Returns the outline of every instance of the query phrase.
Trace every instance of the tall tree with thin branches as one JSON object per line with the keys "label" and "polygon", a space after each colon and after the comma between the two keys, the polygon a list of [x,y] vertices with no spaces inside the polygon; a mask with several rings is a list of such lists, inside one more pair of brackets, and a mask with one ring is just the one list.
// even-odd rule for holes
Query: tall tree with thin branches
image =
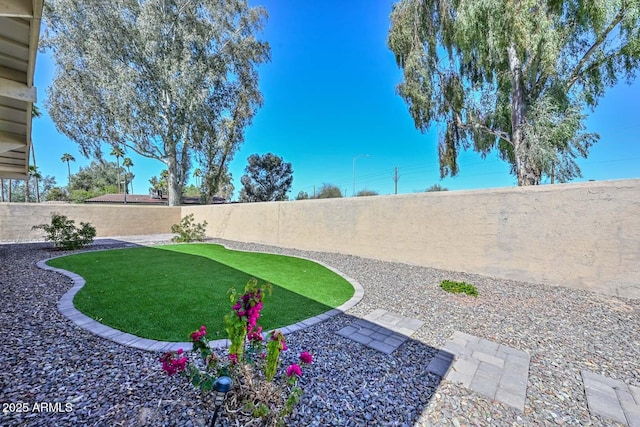
{"label": "tall tree with thin branches", "polygon": [[458,153],[470,148],[484,156],[496,150],[501,158],[509,163],[519,185],[535,185],[555,170],[555,178],[563,182],[581,175],[575,158],[587,158],[590,148],[599,138],[597,134],[585,132],[585,109],[594,108],[607,89],[622,79],[633,80],[640,63],[640,0],[494,0],[472,1],[446,0],[402,0],[393,7],[388,44],[404,74],[404,79],[396,89],[407,104],[416,127],[425,133],[435,122],[441,127],[438,147],[441,176],[458,174]]}
{"label": "tall tree with thin branches", "polygon": [[52,0],[45,3],[45,34],[42,45],[51,49],[58,69],[49,90],[48,110],[59,131],[78,143],[83,154],[99,156],[103,144],[120,147],[163,162],[169,172],[169,205],[179,205],[182,189],[188,177],[194,153],[205,151],[204,145],[242,142],[238,136],[222,142],[216,130],[224,119],[235,117],[236,106],[243,106],[233,126],[240,131],[263,101],[258,86],[257,66],[269,59],[270,50],[268,44],[257,39],[268,14],[262,7],[249,7],[247,0],[171,0],[125,0],[114,2],[83,2],[75,0]]}

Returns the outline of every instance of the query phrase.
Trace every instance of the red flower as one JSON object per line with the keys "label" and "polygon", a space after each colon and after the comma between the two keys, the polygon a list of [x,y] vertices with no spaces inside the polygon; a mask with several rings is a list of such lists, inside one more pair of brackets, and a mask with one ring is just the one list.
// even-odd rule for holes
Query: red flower
{"label": "red flower", "polygon": [[[159,360],[162,364],[162,369],[170,376],[171,376],[186,369],[187,357],[182,357],[178,359],[174,359],[175,352],[167,352],[160,357]],[[176,354],[182,354],[182,348]]]}
{"label": "red flower", "polygon": [[231,364],[236,365],[238,362],[238,358],[237,354],[233,353],[234,354],[229,354],[228,359],[233,363]]}
{"label": "red flower", "polygon": [[311,354],[307,351],[305,351],[300,354],[300,358],[301,362],[307,364],[311,364],[313,360],[313,358]]}
{"label": "red flower", "polygon": [[293,375],[295,375],[299,377],[302,375],[302,371],[300,366],[296,364],[293,364],[289,366],[286,371],[287,376],[290,377]]}
{"label": "red flower", "polygon": [[195,342],[200,340],[200,339],[206,335],[206,328],[203,324],[203,326],[201,326],[199,330],[194,332],[190,335],[192,340]]}

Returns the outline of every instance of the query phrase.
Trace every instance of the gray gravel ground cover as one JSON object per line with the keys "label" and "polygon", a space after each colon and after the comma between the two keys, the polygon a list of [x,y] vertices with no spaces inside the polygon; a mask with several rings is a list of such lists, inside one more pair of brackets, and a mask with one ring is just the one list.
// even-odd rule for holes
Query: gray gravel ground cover
{"label": "gray gravel ground cover", "polygon": [[[562,425],[609,426],[616,423],[589,414],[580,372],[581,368],[640,387],[640,302],[560,287],[553,287],[335,254],[311,252],[217,240],[231,248],[288,254],[316,259],[358,280],[365,290],[364,300],[348,312],[288,336],[289,347],[284,366],[305,349],[314,353],[314,362],[300,381],[306,393],[289,425],[312,426],[361,426],[379,425],[418,426],[441,425],[467,426]],[[159,369],[158,354],[128,348],[95,336],[74,325],[57,311],[57,301],[73,284],[65,276],[36,268],[36,261],[63,254],[44,243],[0,245],[1,331],[0,366],[1,405],[0,426],[136,426],[205,426],[211,415],[200,410],[198,394],[180,379],[166,377]],[[532,355],[524,413],[488,399],[424,371],[426,366],[456,329],[522,350]],[[337,335],[338,330],[379,307],[426,322],[412,338],[389,356]],[[437,286],[442,279],[461,280],[474,284],[481,295],[477,298],[446,293]],[[92,249],[119,246],[95,244]]]}

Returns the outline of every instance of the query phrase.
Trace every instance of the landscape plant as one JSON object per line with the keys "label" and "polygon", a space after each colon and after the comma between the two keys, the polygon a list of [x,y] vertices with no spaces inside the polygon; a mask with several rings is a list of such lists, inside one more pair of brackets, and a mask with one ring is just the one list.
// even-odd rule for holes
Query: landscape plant
{"label": "landscape plant", "polygon": [[177,207],[193,161],[198,160],[206,175],[222,179],[215,171],[225,171],[244,138],[244,131],[263,102],[258,83],[258,66],[270,59],[270,47],[259,37],[268,14],[263,7],[251,7],[246,0],[203,1],[177,0],[169,2],[126,0],[111,2],[79,2],[75,0],[50,0],[45,3],[43,17],[45,21],[41,47],[49,50],[57,67],[53,81],[49,87],[47,109],[58,130],[76,143],[82,155],[101,158],[103,148],[107,146],[161,161],[168,170],[168,203]]}
{"label": "landscape plant", "polygon": [[41,224],[33,226],[32,229],[43,229],[46,234],[45,239],[53,243],[55,248],[73,250],[81,248],[93,242],[93,239],[96,235],[96,229],[90,223],[80,222],[80,227],[75,227],[75,221],[67,218],[65,215],[54,213],[51,218],[51,224]]}
{"label": "landscape plant", "polygon": [[182,218],[180,224],[173,224],[171,227],[171,232],[179,234],[171,239],[174,242],[184,242],[203,241],[205,236],[206,227],[208,223],[206,220],[202,223],[194,223],[194,214],[189,214]]}
{"label": "landscape plant", "polygon": [[441,288],[446,291],[452,293],[464,293],[471,296],[477,297],[478,293],[477,289],[471,284],[464,282],[460,282],[447,280],[443,280],[440,285]]}
{"label": "landscape plant", "polygon": [[234,287],[230,291],[232,305],[232,312],[225,316],[226,330],[230,344],[226,357],[222,358],[214,353],[206,336],[207,332],[204,325],[190,335],[193,345],[191,353],[196,357],[194,361],[181,349],[175,352],[164,353],[159,359],[165,372],[169,375],[180,374],[203,393],[203,402],[209,407],[211,399],[207,399],[208,393],[212,390],[217,377],[225,375],[233,378],[233,387],[227,396],[225,406],[229,415],[235,418],[236,423],[247,424],[256,419],[266,426],[282,426],[303,394],[302,388],[298,384],[298,378],[302,376],[302,367],[312,363],[314,357],[306,350],[299,355],[299,363],[292,363],[284,370],[280,370],[281,354],[288,349],[284,335],[277,329],[265,335],[258,323],[265,295],[271,293],[271,285],[267,283],[259,285],[257,279],[251,279],[245,286],[243,294],[238,296]]}
{"label": "landscape plant", "polygon": [[400,0],[392,9],[388,44],[403,72],[403,80],[397,87],[397,93],[404,99],[417,129],[426,133],[433,124],[440,128],[438,150],[441,176],[456,175],[459,170],[459,158],[462,151],[472,148],[484,158],[493,152],[508,164],[519,185],[538,185],[545,176],[563,182],[582,176],[576,158],[587,158],[590,149],[600,136],[586,131],[586,111],[595,108],[608,89],[621,80],[633,81],[640,65],[640,3],[636,0],[561,0],[549,1],[527,0],[518,1],[502,0],[469,1],[449,0]]}

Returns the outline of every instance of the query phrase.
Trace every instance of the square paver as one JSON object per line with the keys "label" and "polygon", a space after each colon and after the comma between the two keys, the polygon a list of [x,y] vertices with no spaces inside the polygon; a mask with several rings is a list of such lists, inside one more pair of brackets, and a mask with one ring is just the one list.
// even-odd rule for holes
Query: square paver
{"label": "square paver", "polygon": [[390,354],[406,341],[424,322],[415,319],[411,319],[395,313],[392,313],[382,309],[377,309],[370,313],[363,319],[356,320],[349,325],[341,329],[336,333],[342,336],[385,353]]}
{"label": "square paver", "polygon": [[454,359],[454,355],[444,350],[440,350],[433,359],[432,359],[427,367],[427,371],[442,377],[446,376],[452,364]]}
{"label": "square paver", "polygon": [[455,360],[446,375],[445,379],[459,384],[493,400],[497,400],[522,411],[524,409],[528,379],[528,370],[530,358],[527,353],[485,339],[461,332],[456,331],[450,340],[445,344],[444,348],[455,355]]}
{"label": "square paver", "polygon": [[639,388],[614,379],[585,370],[581,371],[589,411],[602,417],[614,420],[624,425],[632,427],[640,427],[640,405],[638,401],[638,396]]}
{"label": "square paver", "polygon": [[424,321],[403,316],[399,314],[387,311],[383,309],[376,309],[364,317],[364,320],[374,323],[394,332],[411,337],[424,323]]}

